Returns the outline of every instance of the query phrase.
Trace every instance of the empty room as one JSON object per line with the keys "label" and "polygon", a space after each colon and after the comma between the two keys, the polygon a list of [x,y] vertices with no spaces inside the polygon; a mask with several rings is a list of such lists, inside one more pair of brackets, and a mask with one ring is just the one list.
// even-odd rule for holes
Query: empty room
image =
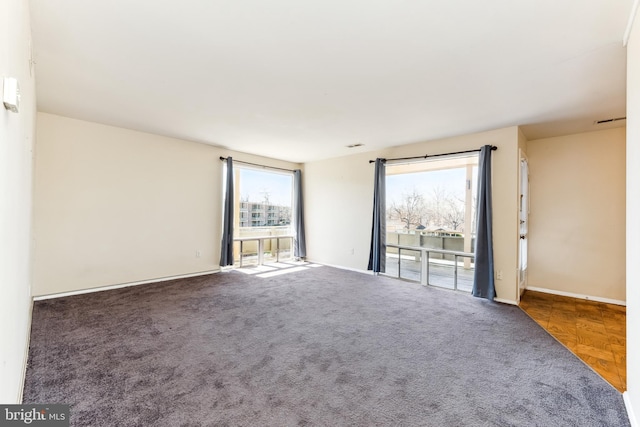
{"label": "empty room", "polygon": [[315,2],[202,1],[164,2],[5,0],[0,3],[0,71],[3,105],[0,109],[0,415],[1,425],[152,426],[288,426],[299,425],[373,426],[637,426],[640,407],[640,357],[638,273],[634,268],[640,252],[640,33],[637,1],[473,2]]}

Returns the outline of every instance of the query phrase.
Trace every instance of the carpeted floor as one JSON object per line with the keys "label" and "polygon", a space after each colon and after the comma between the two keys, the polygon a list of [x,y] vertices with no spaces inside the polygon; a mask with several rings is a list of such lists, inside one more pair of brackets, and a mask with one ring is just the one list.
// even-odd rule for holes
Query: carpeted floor
{"label": "carpeted floor", "polygon": [[629,426],[621,395],[537,325],[519,308],[480,300],[467,295],[329,267],[319,267],[271,277],[258,277],[235,271],[188,279],[37,302],[34,308],[30,355],[24,397],[24,403],[70,403],[73,426],[491,426]]}

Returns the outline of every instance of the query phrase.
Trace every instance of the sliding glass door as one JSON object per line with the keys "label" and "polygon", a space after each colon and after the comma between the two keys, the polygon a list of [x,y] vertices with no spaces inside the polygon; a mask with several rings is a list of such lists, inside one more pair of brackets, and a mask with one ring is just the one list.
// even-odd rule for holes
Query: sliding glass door
{"label": "sliding glass door", "polygon": [[235,166],[235,190],[234,201],[235,205],[234,232],[234,254],[235,266],[255,265],[289,259],[293,258],[292,249],[292,211],[293,175],[289,172],[277,172],[242,166]]}
{"label": "sliding glass door", "polygon": [[403,164],[387,164],[386,169],[387,246],[386,273],[393,276],[441,287],[470,291],[473,283],[473,256],[475,232],[475,215],[478,155],[474,154],[461,157],[446,158]]}

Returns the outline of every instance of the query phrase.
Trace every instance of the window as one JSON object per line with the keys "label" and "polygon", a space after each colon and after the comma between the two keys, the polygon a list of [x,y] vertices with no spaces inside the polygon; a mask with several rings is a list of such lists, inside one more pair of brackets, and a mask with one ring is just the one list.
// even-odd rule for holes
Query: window
{"label": "window", "polygon": [[278,260],[292,256],[292,239],[278,236],[288,236],[292,235],[291,221],[293,186],[293,173],[271,171],[235,165],[235,189],[236,195],[235,205],[236,225],[234,229],[234,238],[243,240],[235,242],[236,265],[245,265]]}
{"label": "window", "polygon": [[[290,234],[293,176],[289,173],[282,173],[237,166],[235,167],[235,176],[236,194],[241,199],[236,201],[240,219],[245,219],[250,211],[252,221],[249,227],[241,227],[236,230],[236,237],[253,236],[257,233],[264,233],[264,235],[285,234]],[[273,229],[274,222],[281,229]],[[256,227],[266,227],[270,229],[256,229]],[[250,228],[251,230],[243,229]]]}
{"label": "window", "polygon": [[476,189],[478,155],[462,157],[452,157],[407,164],[387,164],[386,169],[387,246],[386,270],[388,274],[411,280],[423,281],[420,275],[425,274],[421,266],[424,251],[410,248],[428,248],[427,283],[448,288],[471,290],[473,275],[473,259],[470,255],[474,249]]}

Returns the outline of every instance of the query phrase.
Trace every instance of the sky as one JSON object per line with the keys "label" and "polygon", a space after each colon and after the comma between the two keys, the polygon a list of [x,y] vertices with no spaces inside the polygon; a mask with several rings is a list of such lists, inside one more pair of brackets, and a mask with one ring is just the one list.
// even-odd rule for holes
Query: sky
{"label": "sky", "polygon": [[[399,202],[403,194],[411,193],[415,189],[428,199],[434,188],[440,187],[457,197],[464,199],[465,173],[465,168],[458,168],[444,170],[393,175],[387,175],[386,182],[387,203]],[[252,202],[262,202],[267,194],[271,205],[291,206],[292,200],[292,194],[293,178],[291,174],[245,168],[238,168],[240,175],[240,195],[243,200],[247,199]],[[476,172],[474,170],[474,186]]]}
{"label": "sky", "polygon": [[267,194],[270,204],[282,206],[291,206],[292,200],[292,194],[293,178],[292,174],[266,171],[244,168],[237,168],[240,172],[240,195],[243,200],[247,199],[252,202],[263,202]]}
{"label": "sky", "polygon": [[[386,181],[387,204],[394,202],[400,202],[403,194],[408,194],[412,193],[414,189],[419,193],[423,194],[427,200],[432,193],[434,188],[440,187],[454,196],[464,200],[465,194],[465,189],[466,173],[465,168],[450,169],[426,172],[422,172],[393,175],[387,175]],[[475,186],[475,178],[473,183]]]}

